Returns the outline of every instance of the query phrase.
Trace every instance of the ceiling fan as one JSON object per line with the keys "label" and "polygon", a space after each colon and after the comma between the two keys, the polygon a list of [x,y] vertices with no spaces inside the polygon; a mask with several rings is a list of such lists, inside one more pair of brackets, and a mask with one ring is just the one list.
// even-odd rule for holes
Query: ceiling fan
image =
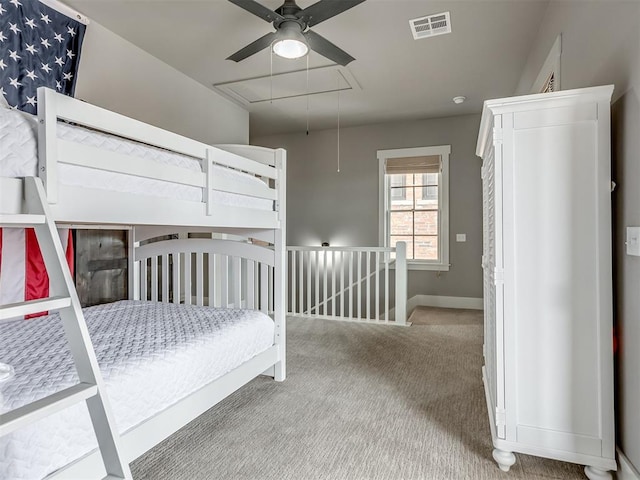
{"label": "ceiling fan", "polygon": [[305,55],[311,49],[340,65],[345,66],[355,59],[352,56],[309,28],[337,15],[365,1],[366,0],[322,0],[302,10],[293,0],[285,0],[283,5],[274,11],[253,0],[229,0],[229,1],[272,24],[276,31],[267,34],[231,55],[226,59],[238,62],[272,45],[274,53],[285,58],[299,58]]}

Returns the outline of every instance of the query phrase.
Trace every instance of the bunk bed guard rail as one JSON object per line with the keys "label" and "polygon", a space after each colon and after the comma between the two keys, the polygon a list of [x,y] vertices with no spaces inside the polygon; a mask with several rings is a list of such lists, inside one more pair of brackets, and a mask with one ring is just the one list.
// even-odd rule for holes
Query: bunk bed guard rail
{"label": "bunk bed guard rail", "polygon": [[[193,187],[203,190],[202,201],[197,215],[218,216],[214,223],[219,226],[225,223],[223,210],[227,212],[229,226],[233,224],[234,207],[216,210],[216,192],[267,202],[268,208],[258,209],[244,204],[242,210],[243,223],[268,228],[278,228],[282,206],[284,187],[285,155],[284,151],[251,146],[222,145],[218,147],[208,145],[58,93],[42,86],[38,91],[38,174],[44,183],[47,197],[56,217],[64,217],[71,206],[68,201],[57,216],[56,209],[62,187],[59,181],[59,164],[72,165],[160,181],[182,186]],[[199,171],[174,165],[160,165],[154,160],[125,154],[61,138],[59,134],[59,120],[117,137],[176,153],[200,161],[202,167]],[[242,174],[235,177],[219,174],[230,170]],[[145,221],[135,218],[129,223],[152,224],[153,220]],[[110,207],[118,209],[117,195]],[[198,224],[187,216],[185,223]],[[247,183],[247,176],[254,180]],[[171,200],[178,205],[180,200]]]}

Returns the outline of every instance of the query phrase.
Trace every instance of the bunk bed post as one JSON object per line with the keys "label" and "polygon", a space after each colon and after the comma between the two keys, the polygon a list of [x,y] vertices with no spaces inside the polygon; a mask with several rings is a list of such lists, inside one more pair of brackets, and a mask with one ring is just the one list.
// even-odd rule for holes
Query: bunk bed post
{"label": "bunk bed post", "polygon": [[56,146],[57,138],[57,105],[55,92],[45,87],[38,87],[37,92],[38,114],[38,175],[42,180],[45,190],[48,203],[53,204],[57,203],[58,197],[57,187],[58,183],[57,174],[57,150]]}
{"label": "bunk bed post", "polygon": [[275,152],[275,164],[277,171],[276,188],[278,192],[277,209],[280,228],[275,231],[274,249],[275,253],[274,284],[274,310],[275,332],[275,343],[279,348],[280,361],[275,366],[275,373],[274,377],[276,381],[284,381],[286,377],[286,300],[287,292],[286,219],[286,151],[278,148]]}

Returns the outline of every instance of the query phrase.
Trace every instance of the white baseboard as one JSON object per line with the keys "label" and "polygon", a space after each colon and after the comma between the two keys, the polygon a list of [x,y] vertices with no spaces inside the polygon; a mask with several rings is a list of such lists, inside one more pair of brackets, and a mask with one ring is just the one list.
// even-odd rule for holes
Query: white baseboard
{"label": "white baseboard", "polygon": [[617,480],[640,480],[640,474],[634,467],[629,460],[619,448],[616,449],[617,453],[619,466],[619,470],[616,472],[616,476]]}
{"label": "white baseboard", "polygon": [[407,311],[410,312],[417,306],[426,306],[447,308],[483,310],[483,298],[467,297],[438,296],[428,295],[417,295],[409,299],[407,307]]}

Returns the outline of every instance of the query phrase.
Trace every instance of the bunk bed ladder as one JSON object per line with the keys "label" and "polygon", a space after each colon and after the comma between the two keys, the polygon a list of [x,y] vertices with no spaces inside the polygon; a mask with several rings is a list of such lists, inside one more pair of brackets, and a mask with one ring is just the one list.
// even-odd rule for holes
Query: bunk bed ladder
{"label": "bunk bed ladder", "polygon": [[119,435],[109,406],[105,388],[76,291],[47,201],[42,181],[36,177],[25,177],[24,182],[24,206],[26,214],[0,214],[0,225],[12,228],[34,228],[50,280],[49,284],[50,298],[0,306],[0,321],[46,311],[59,311],[62,322],[80,380],[78,384],[4,414],[0,415],[0,435],[4,435],[82,401],[86,402],[107,475],[106,480],[131,479],[130,469],[121,452]]}

